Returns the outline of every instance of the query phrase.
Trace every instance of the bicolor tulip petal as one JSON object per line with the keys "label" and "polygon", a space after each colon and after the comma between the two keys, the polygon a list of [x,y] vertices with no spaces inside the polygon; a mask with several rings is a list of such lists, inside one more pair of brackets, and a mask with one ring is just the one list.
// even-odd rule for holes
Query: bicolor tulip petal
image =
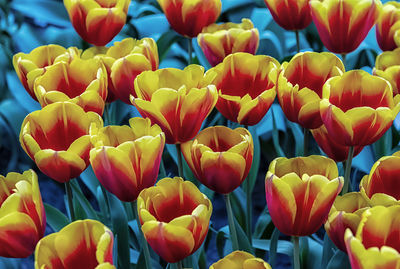
{"label": "bicolor tulip petal", "polygon": [[100,0],[64,0],[64,4],[70,18],[72,24],[78,34],[87,42],[97,46],[104,46],[109,42],[120,32],[126,21],[130,0],[112,0],[108,1]]}
{"label": "bicolor tulip petal", "polygon": [[276,87],[278,99],[283,111],[288,119],[299,124],[303,127],[309,129],[314,129],[320,127],[322,123],[319,106],[322,95],[323,85],[329,78],[340,75],[345,71],[344,66],[340,59],[331,53],[325,52],[320,53],[314,52],[297,53],[289,62],[283,63],[281,71],[278,78]]}
{"label": "bicolor tulip petal", "polygon": [[399,97],[393,98],[392,87],[388,81],[377,76],[373,76],[362,70],[354,70],[328,80],[323,87],[323,98],[320,103],[320,108],[321,118],[330,136],[339,144],[346,146],[363,146],[371,144],[378,140],[390,127],[393,121],[400,109]]}
{"label": "bicolor tulip petal", "polygon": [[287,30],[300,30],[305,28],[311,23],[312,19],[309,4],[309,0],[264,0],[265,3],[270,11],[273,18],[278,25]]}
{"label": "bicolor tulip petal", "polygon": [[344,54],[354,51],[361,43],[365,38],[370,30],[374,25],[378,18],[382,3],[378,0],[310,0],[311,14],[318,31],[320,38],[327,49],[334,53],[339,53]]}
{"label": "bicolor tulip petal", "polygon": [[273,222],[278,229],[283,233],[287,235],[298,236],[304,236],[312,234],[318,230],[328,217],[329,212],[336,197],[343,187],[343,178],[338,176],[338,170],[336,164],[333,160],[322,156],[313,155],[308,157],[300,157],[289,159],[281,157],[276,159],[271,163],[265,179],[266,197],[268,208]]}
{"label": "bicolor tulip petal", "polygon": [[389,81],[392,86],[393,90],[393,97],[400,93],[400,48],[397,48],[392,51],[386,51],[377,56],[375,66],[373,70],[373,74],[378,76],[384,78]]}
{"label": "bicolor tulip petal", "polygon": [[196,37],[203,29],[205,27],[215,22],[220,14],[222,5],[221,0],[193,0],[189,1],[183,0],[157,0],[165,15],[170,25],[177,33],[190,38]]}
{"label": "bicolor tulip petal", "polygon": [[261,259],[255,257],[251,254],[244,251],[234,251],[218,261],[211,265],[209,269],[223,269],[227,268],[234,269],[271,269],[271,266],[267,263]]}
{"label": "bicolor tulip petal", "polygon": [[183,155],[190,168],[198,180],[203,184],[212,190],[219,193],[224,194],[230,193],[242,183],[249,173],[253,157],[253,141],[251,135],[246,128],[238,128],[233,130],[224,126],[217,126],[213,127],[209,127],[203,130],[195,137],[193,141],[189,141],[181,145]]}
{"label": "bicolor tulip petal", "polygon": [[400,4],[396,1],[389,1],[384,4],[380,13],[376,26],[376,36],[379,47],[384,51],[392,51],[398,47],[395,42],[394,37],[396,31],[400,29]]}
{"label": "bicolor tulip petal", "polygon": [[259,33],[257,29],[249,19],[242,19],[242,22],[237,24],[235,23],[213,24],[206,27],[203,30],[198,36],[198,43],[207,59],[210,64],[214,66],[222,62],[226,56],[233,53],[240,52],[244,52],[252,54],[256,53],[259,43]]}
{"label": "bicolor tulip petal", "polygon": [[202,244],[207,234],[209,226],[209,222],[212,212],[212,206],[211,202],[205,195],[200,192],[194,184],[178,177],[172,178],[164,178],[157,182],[156,186],[145,189],[139,194],[138,201],[138,210],[144,236],[149,244],[157,254],[161,256],[166,261],[170,263],[175,263],[187,257],[195,252]]}
{"label": "bicolor tulip petal", "polygon": [[35,269],[45,268],[62,269],[67,268],[108,269],[115,268],[113,265],[113,234],[108,228],[98,221],[86,219],[73,222],[63,228],[58,232],[49,235],[40,240],[36,247],[35,254]]}
{"label": "bicolor tulip petal", "polygon": [[30,113],[24,120],[21,128],[20,137],[20,142],[22,147],[32,160],[34,160],[41,171],[53,179],[62,183],[66,182],[73,178],[78,176],[85,170],[89,163],[89,152],[92,147],[89,133],[92,128],[99,128],[103,124],[100,116],[93,112],[85,112],[82,108],[75,104],[68,102],[56,102],[45,107],[41,110]]}

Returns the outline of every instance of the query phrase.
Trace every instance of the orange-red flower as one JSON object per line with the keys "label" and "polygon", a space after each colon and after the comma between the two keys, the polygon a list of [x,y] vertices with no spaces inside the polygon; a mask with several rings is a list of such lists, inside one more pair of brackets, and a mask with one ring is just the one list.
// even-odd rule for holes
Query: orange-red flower
{"label": "orange-red flower", "polygon": [[219,16],[221,11],[221,0],[157,0],[161,7],[170,25],[175,31],[184,36],[191,38],[196,37],[201,32],[203,28],[215,22]]}
{"label": "orange-red flower", "polygon": [[375,66],[373,70],[373,74],[384,78],[389,81],[392,86],[393,90],[393,96],[394,96],[400,93],[400,47],[392,51],[387,51],[377,56]]}
{"label": "orange-red flower", "polygon": [[234,251],[222,259],[211,265],[209,269],[224,269],[228,268],[259,269],[271,269],[271,266],[267,263],[261,259],[255,257],[251,254],[243,251]]}
{"label": "orange-red flower", "polygon": [[376,26],[376,33],[377,41],[380,47],[384,51],[389,51],[394,50],[397,46],[394,39],[395,32],[400,29],[400,4],[396,1],[389,1],[383,5],[382,9],[379,16]]}
{"label": "orange-red flower", "polygon": [[114,38],[121,30],[125,24],[129,5],[131,1],[129,0],[64,0],[64,4],[70,18],[72,24],[78,34],[87,42],[97,46],[104,46]]}
{"label": "orange-red flower", "polygon": [[300,30],[305,28],[311,23],[312,19],[310,12],[309,1],[311,0],[264,0],[265,3],[270,11],[273,18],[281,27],[287,30]]}
{"label": "orange-red flower", "polygon": [[89,153],[91,146],[89,131],[94,127],[99,128],[103,124],[99,115],[93,112],[85,112],[82,108],[75,104],[68,102],[56,102],[45,107],[41,110],[30,113],[23,121],[19,138],[22,147],[32,160],[34,160],[41,171],[53,179],[62,183],[66,182],[73,178],[78,176],[85,170],[89,163]]}
{"label": "orange-red flower", "polygon": [[183,156],[194,174],[199,181],[209,188],[219,193],[226,194],[231,192],[240,185],[249,173],[253,157],[253,141],[251,135],[247,129],[239,128],[233,130],[224,126],[217,126],[213,127],[209,127],[203,130],[195,137],[193,141],[189,141],[181,145]]}
{"label": "orange-red flower", "polygon": [[192,139],[199,131],[203,121],[208,115],[216,104],[218,96],[216,88],[211,82],[212,76],[204,76],[204,67],[197,65],[189,65],[183,70],[172,68],[161,69],[154,71],[146,71],[137,76],[135,80],[135,90],[138,98],[131,97],[131,101],[135,106],[143,117],[148,117],[152,122],[158,124],[164,132],[166,137],[166,142],[170,144],[182,143]]}
{"label": "orange-red flower", "polygon": [[238,52],[227,56],[222,63],[211,69],[206,73],[215,77],[212,82],[218,90],[218,100],[216,107],[225,117],[232,121],[245,125],[255,125],[262,119],[269,109],[275,98],[276,94],[275,87],[278,71],[280,65],[278,61],[271,57],[262,55],[255,56],[251,54]]}
{"label": "orange-red flower", "polygon": [[399,96],[393,98],[392,87],[388,81],[377,76],[373,76],[362,70],[355,70],[344,73],[343,75],[332,78],[325,83],[323,90],[323,98],[320,104],[320,111],[322,120],[330,136],[339,144],[349,146],[363,146],[371,144],[378,140],[390,127],[400,108]]}
{"label": "orange-red flower", "polygon": [[266,197],[269,212],[273,222],[278,229],[283,233],[287,235],[298,236],[305,236],[315,233],[326,220],[336,197],[342,189],[343,183],[343,178],[338,176],[338,170],[335,162],[328,158],[317,155],[313,155],[308,157],[300,157],[289,159],[281,157],[274,160],[270,165],[265,179]]}
{"label": "orange-red flower", "polygon": [[311,14],[321,39],[326,48],[332,52],[342,54],[352,52],[359,46],[375,23],[378,18],[381,6],[381,2],[378,0],[310,0]]}
{"label": "orange-red flower", "polygon": [[172,178],[164,178],[157,182],[156,186],[145,189],[139,194],[138,201],[138,210],[144,236],[149,244],[157,254],[161,256],[166,261],[170,263],[177,262],[194,253],[202,244],[207,234],[209,226],[209,222],[212,212],[212,203],[205,195],[201,193],[195,185],[189,181],[185,181],[181,178],[176,177]]}
{"label": "orange-red flower", "polygon": [[43,268],[62,269],[66,268],[105,269],[115,268],[113,265],[113,234],[108,228],[98,221],[88,219],[76,221],[66,226],[58,232],[49,235],[40,240],[36,247],[35,254],[35,269]]}
{"label": "orange-red flower", "polygon": [[4,257],[23,258],[27,257],[32,254],[39,239],[43,237],[46,226],[46,217],[39,188],[37,175],[33,170],[29,170],[21,174],[13,172],[8,173],[6,177],[0,175],[0,256]]}
{"label": "orange-red flower", "polygon": [[290,61],[282,64],[282,70],[279,75],[276,88],[279,102],[285,115],[290,121],[295,122],[308,129],[314,129],[320,127],[322,124],[320,113],[320,102],[322,95],[323,84],[330,78],[334,76],[341,75],[344,71],[343,63],[334,54],[326,52],[321,53],[313,52],[297,53]]}
{"label": "orange-red flower", "polygon": [[162,154],[165,142],[165,137],[158,125],[151,125],[150,119],[137,118],[133,118],[129,120],[130,126],[107,126],[97,131],[93,131],[92,140],[94,147],[90,152],[90,161],[93,169],[96,176],[104,187],[123,201],[135,201],[140,191],[154,185],[157,178]]}
{"label": "orange-red flower", "polygon": [[259,43],[259,33],[257,29],[249,19],[242,19],[242,23],[235,23],[213,24],[206,27],[203,30],[198,36],[198,43],[207,59],[210,64],[214,66],[222,62],[227,55],[238,52],[246,52],[252,54],[256,53]]}

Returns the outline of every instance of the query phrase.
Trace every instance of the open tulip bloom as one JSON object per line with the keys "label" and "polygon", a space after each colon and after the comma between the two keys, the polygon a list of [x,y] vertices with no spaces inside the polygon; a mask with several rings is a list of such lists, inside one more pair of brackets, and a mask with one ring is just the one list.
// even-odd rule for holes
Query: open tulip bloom
{"label": "open tulip bloom", "polygon": [[267,269],[271,269],[271,266],[267,263],[261,259],[255,257],[251,254],[244,251],[235,251],[231,253],[210,266],[209,269],[214,269],[237,268],[242,268]]}
{"label": "open tulip bloom", "polygon": [[400,91],[400,48],[397,48],[392,51],[386,51],[377,56],[374,69],[373,70],[373,74],[378,76],[384,78],[389,81],[392,86],[393,90],[393,96],[399,95]]}

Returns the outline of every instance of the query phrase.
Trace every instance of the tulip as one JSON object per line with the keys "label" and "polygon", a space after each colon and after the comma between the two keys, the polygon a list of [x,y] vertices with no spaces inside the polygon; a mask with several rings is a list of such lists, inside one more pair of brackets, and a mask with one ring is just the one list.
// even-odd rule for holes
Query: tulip
{"label": "tulip", "polygon": [[395,269],[400,268],[400,232],[399,228],[400,218],[400,205],[388,207],[378,206],[366,210],[363,214],[355,236],[350,229],[347,229],[345,235],[345,240],[347,249],[352,269],[358,269],[369,268],[373,269],[384,268],[391,268]]}
{"label": "tulip", "polygon": [[92,140],[94,147],[90,152],[90,160],[94,173],[104,187],[123,201],[130,202],[135,201],[139,193],[145,188],[153,186],[157,178],[162,154],[165,142],[165,137],[158,125],[151,125],[150,119],[137,118],[133,118],[129,120],[130,126],[108,126],[93,132],[92,136]]}
{"label": "tulip", "polygon": [[271,57],[262,55],[255,56],[247,53],[235,53],[226,57],[223,62],[210,70],[207,74],[216,76],[212,82],[218,90],[219,97],[216,106],[220,113],[233,122],[237,122],[243,125],[255,125],[262,119],[269,109],[275,98],[276,94],[275,87],[278,71],[280,65],[278,61]]}
{"label": "tulip", "polygon": [[322,89],[325,82],[330,78],[334,76],[340,75],[345,71],[342,61],[331,53],[325,52],[321,53],[311,52],[297,53],[290,61],[282,64],[282,70],[279,75],[277,82],[277,91],[278,99],[283,111],[288,119],[299,124],[303,127],[309,129],[319,128],[322,124],[319,105],[322,97]]}
{"label": "tulip", "polygon": [[62,269],[65,268],[106,269],[116,268],[113,265],[113,234],[108,228],[98,221],[87,219],[73,222],[63,228],[58,232],[49,235],[40,240],[36,247],[35,254],[35,269],[44,268]]}
{"label": "tulip", "polygon": [[320,103],[320,111],[322,120],[330,136],[339,144],[349,146],[363,146],[371,144],[377,141],[390,127],[393,121],[400,109],[399,97],[393,98],[392,88],[389,82],[379,77],[373,76],[362,70],[354,70],[344,73],[343,75],[332,78],[325,83],[323,90],[323,98]]}
{"label": "tulip", "polygon": [[209,269],[214,269],[237,268],[241,268],[245,269],[249,268],[260,269],[271,269],[271,266],[267,263],[261,259],[255,257],[251,254],[243,251],[234,251],[222,259],[211,265]]}
{"label": "tulip", "polygon": [[156,186],[145,189],[138,195],[137,206],[143,233],[147,241],[154,251],[166,261],[170,263],[175,263],[194,253],[202,244],[207,234],[209,226],[209,222],[212,212],[212,206],[211,202],[205,195],[200,192],[194,184],[179,177],[165,178],[157,182]]}
{"label": "tulip", "polygon": [[91,148],[90,136],[89,133],[92,128],[99,128],[103,124],[100,116],[93,112],[89,112],[85,113],[83,109],[77,105],[69,102],[56,102],[45,107],[41,110],[30,113],[23,121],[19,138],[22,147],[43,173],[55,180],[62,183],[66,182],[73,178],[78,176],[85,170],[89,163],[89,152]]}
{"label": "tulip", "polygon": [[287,235],[298,236],[304,236],[314,234],[326,220],[336,197],[342,188],[343,184],[343,178],[338,176],[338,170],[336,164],[333,160],[322,156],[313,155],[308,157],[300,157],[289,159],[281,157],[276,159],[270,164],[265,181],[266,197],[268,208],[273,222],[278,229],[283,233]]}
{"label": "tulip", "polygon": [[207,59],[210,64],[214,66],[222,62],[227,55],[238,52],[246,52],[252,54],[256,53],[259,43],[259,33],[256,27],[255,29],[250,19],[242,19],[242,23],[238,23],[212,24],[204,28],[202,32],[198,36],[198,43]]}
{"label": "tulip", "polygon": [[46,217],[39,188],[37,174],[32,170],[28,170],[21,174],[13,172],[8,173],[6,177],[0,175],[0,235],[0,256],[11,258],[25,258],[32,254],[39,239],[43,237],[46,226]]}
{"label": "tulip", "polygon": [[332,241],[338,248],[344,252],[346,252],[346,248],[344,240],[345,229],[350,229],[354,233],[355,233],[360,222],[361,218],[363,212],[369,208],[367,201],[363,197],[359,192],[351,192],[337,197],[332,207],[327,220],[324,227],[328,235]]}
{"label": "tulip", "polygon": [[336,53],[345,54],[354,51],[361,43],[365,38],[370,30],[374,25],[378,18],[382,3],[378,0],[310,0],[311,14],[321,39],[326,48],[332,52]]}
{"label": "tulip", "polygon": [[394,50],[397,46],[394,40],[394,36],[396,31],[400,29],[400,3],[393,1],[389,1],[383,5],[382,9],[379,16],[376,27],[376,36],[379,47],[384,51],[389,51]]}
{"label": "tulip", "polygon": [[389,81],[393,89],[393,96],[394,96],[400,93],[400,63],[399,59],[400,55],[400,47],[392,51],[387,51],[377,56],[375,66],[373,70],[373,74],[381,77]]}
{"label": "tulip", "polygon": [[196,37],[203,29],[205,27],[215,22],[220,14],[222,5],[221,0],[157,0],[165,15],[170,25],[177,33],[190,38]]}
{"label": "tulip", "polygon": [[309,0],[264,0],[265,3],[270,11],[273,18],[278,25],[287,30],[300,30],[306,28],[310,24],[312,20],[310,12]]}
{"label": "tulip", "polygon": [[131,96],[131,101],[135,106],[143,117],[147,117],[154,123],[159,125],[165,134],[167,144],[176,144],[185,142],[191,140],[199,131],[203,121],[208,115],[216,104],[218,96],[215,85],[211,85],[212,76],[204,76],[204,67],[197,65],[189,65],[183,70],[172,68],[162,69],[154,71],[145,71],[136,77],[135,82],[135,90],[137,97]]}
{"label": "tulip", "polygon": [[78,34],[87,42],[97,46],[104,46],[114,38],[121,30],[125,24],[127,16],[130,0],[110,0],[106,1],[102,0],[64,0],[64,4],[70,18],[72,24]]}
{"label": "tulip", "polygon": [[242,183],[249,173],[253,157],[253,141],[250,133],[247,129],[241,128],[237,128],[233,130],[224,126],[209,127],[203,130],[195,137],[193,141],[189,141],[181,145],[183,155],[190,168],[198,180],[203,184],[212,190],[219,193],[224,194],[230,193]]}
{"label": "tulip", "polygon": [[105,100],[107,96],[107,73],[103,64],[98,59],[86,60],[75,58],[70,63],[60,62],[48,67],[46,72],[40,77],[36,79],[34,90],[39,102],[42,107],[55,102],[64,101],[68,101],[76,104],[82,107],[87,112],[92,111],[102,116],[104,110]]}
{"label": "tulip", "polygon": [[45,73],[47,67],[52,65],[55,63],[63,61],[69,62],[74,58],[79,56],[80,52],[77,48],[73,47],[66,49],[58,45],[52,45],[41,46],[34,49],[28,54],[22,53],[18,53],[13,56],[13,65],[16,72],[21,82],[26,90],[30,95],[33,99],[37,101],[34,91],[34,83],[37,77],[38,77]]}

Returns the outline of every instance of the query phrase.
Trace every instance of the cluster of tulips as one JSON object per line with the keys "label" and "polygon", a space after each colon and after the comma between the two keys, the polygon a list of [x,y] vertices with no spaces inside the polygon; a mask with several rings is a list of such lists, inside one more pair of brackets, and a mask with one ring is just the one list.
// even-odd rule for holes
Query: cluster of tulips
{"label": "cluster of tulips", "polygon": [[[266,200],[272,221],[281,233],[294,237],[294,268],[300,268],[298,253],[299,237],[314,234],[325,222],[325,230],[335,245],[348,254],[352,268],[400,268],[400,187],[397,173],[400,166],[400,152],[379,159],[361,182],[359,192],[349,192],[351,161],[364,147],[377,141],[391,126],[400,109],[400,49],[395,49],[400,43],[400,4],[393,2],[382,5],[379,0],[265,0],[274,20],[286,30],[300,31],[314,21],[322,41],[328,50],[343,56],[357,48],[375,23],[378,42],[384,53],[378,56],[372,75],[362,70],[346,71],[343,62],[331,52],[301,52],[282,64],[270,56],[256,55],[260,36],[250,20],[244,18],[241,23],[214,24],[221,11],[221,0],[158,0],[172,28],[185,37],[196,38],[204,54],[213,67],[206,72],[202,66],[191,64],[182,70],[172,68],[158,69],[159,62],[156,43],[151,37],[138,40],[128,38],[105,47],[122,28],[126,20],[130,0],[63,0],[73,26],[83,39],[94,46],[84,50],[53,45],[38,47],[28,54],[18,53],[13,58],[14,67],[25,89],[43,108],[26,116],[21,127],[20,138],[21,146],[42,172],[51,178],[66,185],[71,223],[59,231],[44,237],[46,218],[35,172],[31,169],[21,174],[12,172],[0,178],[0,257],[27,257],[35,251],[35,268],[113,268],[113,232],[97,220],[75,220],[70,180],[77,177],[90,165],[103,188],[122,201],[132,203],[138,226],[143,234],[142,250],[146,259],[146,267],[151,268],[148,244],[165,262],[178,263],[198,250],[206,237],[213,208],[211,201],[191,182],[183,179],[182,162],[186,162],[198,181],[225,198],[233,252],[209,268],[272,268],[264,260],[240,250],[229,195],[244,182],[251,168],[254,152],[253,137],[246,127],[258,124],[268,111],[276,96],[287,119],[298,124],[311,134],[328,157],[316,155],[308,156],[305,142],[304,157],[274,159],[269,166],[265,179]],[[107,105],[117,99],[136,107],[142,117],[131,118],[128,126],[111,125],[106,113]],[[180,177],[160,179],[156,184],[165,143],[176,145]],[[243,126],[233,129],[223,126],[213,126],[200,130],[203,123],[214,107],[227,119]],[[346,161],[344,177],[340,176],[336,162]]]}

